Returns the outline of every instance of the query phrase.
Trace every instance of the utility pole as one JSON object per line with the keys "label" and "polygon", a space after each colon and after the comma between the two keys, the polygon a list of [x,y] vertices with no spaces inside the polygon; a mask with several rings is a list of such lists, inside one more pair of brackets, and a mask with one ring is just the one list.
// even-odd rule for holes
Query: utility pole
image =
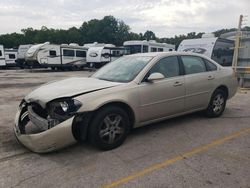
{"label": "utility pole", "polygon": [[240,15],[238,26],[237,32],[236,34],[235,43],[234,52],[232,66],[235,72],[237,71],[238,59],[239,50],[240,46],[240,39],[242,36],[241,30],[243,18],[243,15]]}

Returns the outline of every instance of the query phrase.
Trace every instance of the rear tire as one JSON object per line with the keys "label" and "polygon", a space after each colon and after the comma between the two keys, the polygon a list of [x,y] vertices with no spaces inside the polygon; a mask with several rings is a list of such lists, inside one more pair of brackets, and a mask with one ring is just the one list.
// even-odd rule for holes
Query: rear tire
{"label": "rear tire", "polygon": [[227,98],[226,95],[225,91],[221,89],[216,89],[213,94],[210,100],[210,102],[205,112],[206,114],[206,116],[213,118],[218,117],[222,115],[225,109],[226,103]]}
{"label": "rear tire", "polygon": [[119,147],[125,140],[129,131],[129,118],[127,114],[122,108],[115,106],[107,106],[97,111],[92,121],[89,126],[89,131],[88,135],[89,141],[100,149],[105,150],[110,150]]}

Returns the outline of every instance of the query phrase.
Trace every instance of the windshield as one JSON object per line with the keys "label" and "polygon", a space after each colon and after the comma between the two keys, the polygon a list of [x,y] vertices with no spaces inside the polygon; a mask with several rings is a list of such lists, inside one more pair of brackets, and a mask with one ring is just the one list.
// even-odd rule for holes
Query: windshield
{"label": "windshield", "polygon": [[118,59],[108,64],[102,68],[92,76],[92,77],[104,80],[116,82],[129,82],[133,80],[138,74],[148,63],[152,58],[153,57],[140,57],[126,56]]}

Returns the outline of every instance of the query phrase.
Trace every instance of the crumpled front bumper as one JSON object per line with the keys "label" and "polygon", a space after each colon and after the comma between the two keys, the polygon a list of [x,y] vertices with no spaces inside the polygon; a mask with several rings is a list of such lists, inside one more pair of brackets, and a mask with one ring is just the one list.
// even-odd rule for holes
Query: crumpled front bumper
{"label": "crumpled front bumper", "polygon": [[15,121],[14,132],[16,137],[19,142],[32,151],[38,153],[45,153],[57,150],[73,144],[77,142],[72,133],[72,126],[74,117],[72,117],[59,124],[54,127],[38,133],[30,134],[21,133],[19,124],[20,122],[21,116],[21,114],[22,116],[20,108],[16,115]]}

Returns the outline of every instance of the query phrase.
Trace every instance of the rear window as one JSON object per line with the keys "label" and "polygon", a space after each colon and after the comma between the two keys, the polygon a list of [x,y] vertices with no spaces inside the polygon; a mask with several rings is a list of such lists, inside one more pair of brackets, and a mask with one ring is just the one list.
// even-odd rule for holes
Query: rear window
{"label": "rear window", "polygon": [[208,71],[216,71],[217,70],[217,66],[213,63],[205,59],[203,60],[205,61]]}
{"label": "rear window", "polygon": [[56,56],[56,51],[54,50],[50,50],[49,53],[50,56]]}
{"label": "rear window", "polygon": [[9,54],[9,59],[15,59],[16,58],[15,54]]}

